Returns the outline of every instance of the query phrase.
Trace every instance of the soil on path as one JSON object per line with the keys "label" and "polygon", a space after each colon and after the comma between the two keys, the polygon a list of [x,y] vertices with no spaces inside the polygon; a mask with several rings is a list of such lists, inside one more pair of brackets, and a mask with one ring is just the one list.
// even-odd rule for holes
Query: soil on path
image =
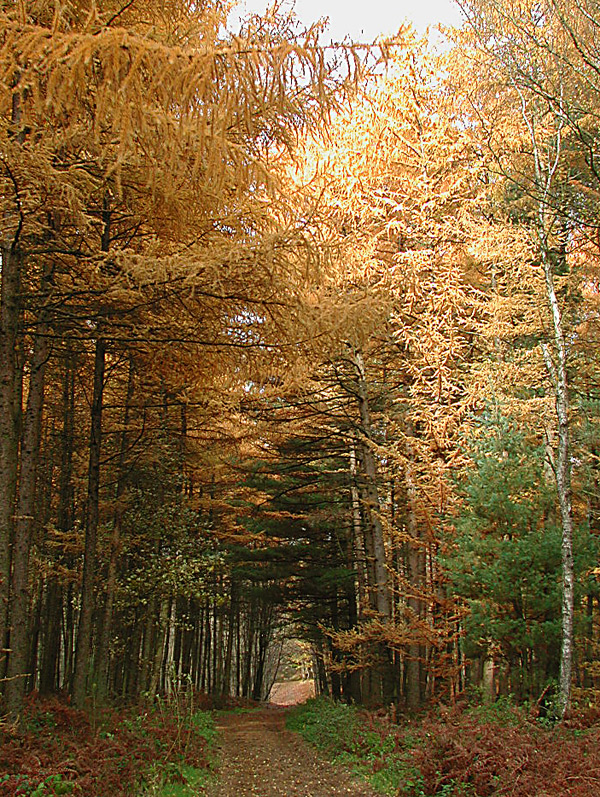
{"label": "soil on path", "polygon": [[334,797],[341,795],[356,797],[377,797],[367,785],[349,772],[327,762],[298,735],[285,729],[285,719],[289,708],[272,705],[244,713],[233,713],[224,715],[216,722],[221,735],[218,777],[208,792],[210,797],[243,797],[248,794],[263,797]]}

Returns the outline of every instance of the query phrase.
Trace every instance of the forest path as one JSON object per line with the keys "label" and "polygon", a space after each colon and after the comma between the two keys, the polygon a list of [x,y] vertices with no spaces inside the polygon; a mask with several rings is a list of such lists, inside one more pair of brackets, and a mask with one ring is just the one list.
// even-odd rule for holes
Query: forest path
{"label": "forest path", "polygon": [[327,797],[339,795],[358,797],[377,797],[364,782],[360,781],[348,771],[327,762],[298,735],[285,729],[286,715],[289,709],[271,704],[267,707],[242,713],[223,714],[216,723],[221,735],[218,776],[208,791],[209,797],[244,797],[251,794],[260,797]]}

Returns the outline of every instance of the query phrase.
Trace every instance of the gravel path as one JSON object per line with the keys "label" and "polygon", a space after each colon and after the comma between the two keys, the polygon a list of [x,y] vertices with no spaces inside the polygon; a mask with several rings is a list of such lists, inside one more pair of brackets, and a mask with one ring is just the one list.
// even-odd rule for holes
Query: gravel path
{"label": "gravel path", "polygon": [[250,712],[226,714],[219,718],[217,725],[221,735],[219,776],[208,792],[209,797],[244,797],[251,794],[260,797],[335,797],[339,795],[358,797],[376,797],[369,787],[346,771],[323,760],[320,755],[297,735],[285,729],[286,708],[271,706]]}

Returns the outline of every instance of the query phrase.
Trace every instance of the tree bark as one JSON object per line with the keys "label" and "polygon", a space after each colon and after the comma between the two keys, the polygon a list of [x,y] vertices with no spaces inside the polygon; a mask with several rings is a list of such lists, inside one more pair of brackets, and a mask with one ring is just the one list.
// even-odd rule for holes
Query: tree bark
{"label": "tree bark", "polygon": [[384,537],[380,514],[381,508],[379,499],[377,466],[371,445],[373,438],[371,418],[364,362],[361,352],[354,351],[354,362],[357,372],[357,393],[362,435],[359,439],[360,457],[364,474],[364,493],[366,500],[365,512],[368,518],[368,532],[371,537],[374,557],[376,607],[384,621],[390,620],[391,614],[391,605],[389,589],[389,581]]}
{"label": "tree bark", "polygon": [[221,695],[229,695],[231,692],[231,678],[234,636],[236,618],[239,611],[239,607],[237,581],[233,575],[230,581],[230,597],[227,636],[225,657],[221,690]]}
{"label": "tree bark", "polygon": [[367,592],[368,579],[367,564],[367,553],[365,549],[365,542],[363,533],[359,491],[357,483],[358,479],[356,450],[354,441],[350,448],[350,469],[351,481],[350,485],[352,510],[353,554],[357,577],[357,614],[359,620],[363,620],[366,608],[370,608]]}
{"label": "tree bark", "polygon": [[9,714],[15,718],[20,714],[25,688],[30,649],[30,626],[29,561],[34,525],[37,470],[40,448],[46,364],[49,352],[46,323],[42,321],[35,335],[21,449],[21,463],[18,498],[14,529],[13,559],[10,608],[10,651],[7,670],[6,703]]}
{"label": "tree bark", "polygon": [[107,574],[105,599],[100,638],[98,649],[97,674],[98,690],[100,697],[105,697],[108,690],[109,660],[109,647],[112,628],[112,619],[117,580],[117,572],[121,549],[120,535],[124,510],[121,501],[125,488],[125,462],[128,440],[128,429],[130,412],[134,389],[134,369],[133,360],[130,356],[123,420],[123,425],[121,435],[115,495],[115,509],[110,544],[110,557]]}
{"label": "tree bark", "polygon": [[[57,513],[57,525],[59,530],[65,533],[72,529],[74,517],[73,496],[73,461],[75,398],[75,365],[72,351],[68,346],[65,355],[65,365],[63,381],[62,409],[63,415],[61,438],[61,461],[59,481],[59,497]],[[45,695],[56,691],[59,686],[58,679],[63,596],[64,588],[55,577],[50,576],[47,585],[43,651],[40,675],[40,692]],[[59,554],[59,559],[64,559],[64,554]]]}
{"label": "tree bark", "polygon": [[0,505],[0,678],[5,671],[8,636],[11,559],[11,548],[18,464],[18,445],[21,397],[17,393],[18,380],[17,376],[18,362],[16,354],[20,313],[19,298],[20,272],[20,255],[15,245],[3,245],[1,251],[2,265],[0,294]]}
{"label": "tree bark", "polygon": [[552,359],[548,347],[544,346],[544,359],[555,390],[555,402],[558,430],[558,440],[555,467],[555,474],[562,529],[562,633],[559,684],[559,714],[561,718],[565,716],[569,706],[571,693],[573,662],[574,592],[573,531],[573,518],[571,498],[571,473],[572,469],[570,445],[569,400],[567,365],[567,355],[560,309],[555,290],[552,267],[549,261],[547,250],[543,250],[543,263],[547,294],[552,316],[556,362]]}
{"label": "tree bark", "polygon": [[148,690],[151,701],[158,695],[161,673],[165,649],[170,611],[170,599],[165,597],[160,601],[160,613],[157,619],[157,623],[150,681]]}
{"label": "tree bark", "polygon": [[[353,361],[357,375],[357,396],[362,435],[358,438],[358,444],[363,473],[362,485],[364,510],[366,521],[364,529],[365,545],[367,552],[372,552],[375,583],[371,587],[375,594],[375,607],[383,624],[388,625],[391,620],[391,600],[387,556],[383,528],[381,520],[381,509],[378,484],[378,470],[372,446],[373,442],[373,435],[365,366],[361,351],[353,350]],[[393,672],[391,651],[383,640],[379,646],[381,685],[381,698],[387,705],[393,698]]]}
{"label": "tree bark", "polygon": [[100,336],[96,342],[95,351],[93,396],[91,412],[91,424],[88,475],[88,486],[83,573],[81,592],[81,605],[76,647],[75,664],[72,693],[74,704],[80,708],[84,705],[86,694],[86,683],[90,665],[90,654],[92,631],[92,618],[94,606],[94,589],[96,562],[96,545],[99,515],[100,457],[102,433],[102,416],[106,343]]}
{"label": "tree bark", "polygon": [[[22,257],[20,249],[20,240],[24,220],[18,188],[15,183],[15,212],[11,215],[15,231],[0,243],[1,272],[0,289],[0,679],[6,671],[8,648],[10,584],[11,572],[11,551],[17,482],[22,394],[22,375],[19,371],[18,345],[21,310],[20,296]],[[17,75],[15,91],[12,96],[12,123],[14,139],[22,144],[24,140],[24,132],[19,129],[22,115],[21,98]]]}
{"label": "tree bark", "polygon": [[[413,476],[411,454],[409,450],[405,474],[408,503],[407,509],[408,549],[408,571],[412,593],[407,600],[407,604],[416,619],[420,618],[422,610],[422,602],[418,594],[422,591],[425,572],[425,563],[419,540],[419,527],[416,511],[416,488]],[[418,639],[414,639],[410,644],[408,650],[408,659],[406,665],[406,696],[408,708],[417,709],[421,702],[421,645]]]}

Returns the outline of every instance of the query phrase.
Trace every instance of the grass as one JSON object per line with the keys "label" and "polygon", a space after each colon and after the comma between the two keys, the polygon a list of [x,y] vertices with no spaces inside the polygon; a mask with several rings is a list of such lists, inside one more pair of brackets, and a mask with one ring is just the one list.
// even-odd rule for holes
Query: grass
{"label": "grass", "polygon": [[402,795],[406,797],[420,797],[424,795],[422,778],[411,762],[408,748],[402,744],[397,736],[373,722],[370,715],[352,706],[335,702],[327,698],[320,697],[308,701],[295,709],[288,716],[287,728],[297,732],[307,741],[326,753],[331,758],[351,767],[355,772],[367,780],[376,791],[388,795]]}
{"label": "grass", "polygon": [[[195,765],[195,756],[188,756],[189,740],[181,749],[180,738],[175,737],[171,744],[171,748],[162,759],[152,764],[143,779],[138,797],[192,797],[201,793],[211,780],[215,745],[217,734],[213,712],[191,709],[185,712],[178,703],[175,710],[177,734],[202,745],[204,753],[199,766]],[[168,717],[173,711],[172,700],[163,705],[159,700],[159,711]]]}

